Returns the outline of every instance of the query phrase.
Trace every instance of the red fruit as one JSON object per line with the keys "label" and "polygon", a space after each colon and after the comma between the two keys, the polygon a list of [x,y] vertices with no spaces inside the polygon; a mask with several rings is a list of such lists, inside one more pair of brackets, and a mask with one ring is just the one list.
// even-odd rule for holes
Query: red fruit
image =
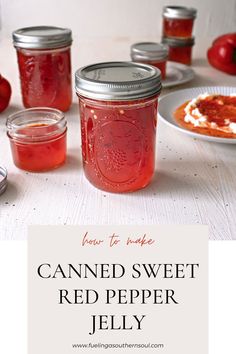
{"label": "red fruit", "polygon": [[221,35],[221,36],[216,38],[213,42],[213,45],[219,45],[227,43],[232,44],[230,45],[236,46],[236,33],[228,33],[230,34]]}
{"label": "red fruit", "polygon": [[232,75],[236,75],[236,33],[229,33],[231,34],[226,34],[219,37],[214,40],[212,44],[212,47],[208,49],[207,55],[209,63],[214,67],[219,70],[227,73]]}
{"label": "red fruit", "polygon": [[0,75],[0,113],[2,112],[8,107],[11,95],[11,88],[10,84],[4,77]]}

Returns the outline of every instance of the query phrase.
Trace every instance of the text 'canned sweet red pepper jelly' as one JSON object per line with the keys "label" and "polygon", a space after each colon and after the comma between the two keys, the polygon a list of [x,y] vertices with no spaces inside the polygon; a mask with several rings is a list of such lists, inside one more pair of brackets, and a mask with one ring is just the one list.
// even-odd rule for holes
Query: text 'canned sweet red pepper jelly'
{"label": "text 'canned sweet red pepper jelly'", "polygon": [[23,28],[13,32],[13,42],[17,52],[18,64],[20,76],[21,87],[23,103],[26,108],[37,107],[49,107],[59,109],[66,112],[70,107],[72,99],[71,72],[71,59],[70,48],[72,40],[71,30],[62,28],[47,26],[40,26],[38,27],[31,27]]}
{"label": "text 'canned sweet red pepper jelly'", "polygon": [[154,173],[155,165],[155,146],[158,96],[161,89],[161,74],[159,70],[149,65],[126,62],[108,62],[87,66],[76,71],[76,89],[79,101],[81,124],[83,163],[85,174],[89,181],[96,187],[109,192],[131,192],[145,187],[150,181]]}

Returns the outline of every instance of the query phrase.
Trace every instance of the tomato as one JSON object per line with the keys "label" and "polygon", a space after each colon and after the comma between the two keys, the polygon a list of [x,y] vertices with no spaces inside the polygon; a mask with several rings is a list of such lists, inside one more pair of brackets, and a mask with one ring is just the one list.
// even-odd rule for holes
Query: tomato
{"label": "tomato", "polygon": [[214,67],[219,70],[227,73],[232,75],[236,75],[236,33],[229,33],[231,34],[226,34],[219,37],[214,40],[212,44],[212,47],[208,49],[207,55],[209,63]]}
{"label": "tomato", "polygon": [[9,83],[4,77],[0,75],[0,113],[2,112],[8,107],[11,95],[11,87]]}

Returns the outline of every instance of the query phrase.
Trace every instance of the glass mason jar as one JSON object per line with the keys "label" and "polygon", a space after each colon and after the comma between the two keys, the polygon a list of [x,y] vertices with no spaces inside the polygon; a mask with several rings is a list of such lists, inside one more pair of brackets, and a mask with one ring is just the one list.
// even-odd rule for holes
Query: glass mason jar
{"label": "glass mason jar", "polygon": [[97,188],[110,192],[129,192],[144,188],[150,181],[155,171],[155,146],[158,96],[161,90],[160,71],[154,67],[148,65],[129,62],[110,62],[92,65],[81,68],[76,73],[76,91],[79,98],[79,103],[81,123],[82,145],[83,164],[86,177]]}
{"label": "glass mason jar", "polygon": [[169,60],[172,61],[178,62],[187,65],[191,65],[192,61],[192,49],[195,42],[194,37],[188,39],[184,39],[170,38],[165,37],[162,40],[163,43],[168,45],[169,49]]}
{"label": "glass mason jar", "polygon": [[162,79],[163,81],[166,77],[166,64],[168,57],[168,47],[162,44],[157,43],[153,42],[139,42],[141,43],[136,43],[131,46],[131,57],[132,61],[152,65],[158,68],[161,72]]}
{"label": "glass mason jar", "polygon": [[70,48],[72,41],[72,37],[71,30],[57,27],[40,26],[34,27],[23,28],[13,32],[13,42],[17,52],[18,64],[20,76],[23,103],[26,108],[37,107],[49,107],[58,109],[66,112],[71,107],[72,97],[71,70],[71,59]]}
{"label": "glass mason jar", "polygon": [[163,8],[163,36],[167,37],[190,38],[192,37],[193,25],[197,14],[197,10],[193,8],[189,8],[180,6],[167,6]]}
{"label": "glass mason jar", "polygon": [[9,116],[7,120],[7,134],[10,140],[11,149],[14,163],[18,168],[33,172],[41,172],[54,169],[64,164],[66,157],[66,142],[67,124],[64,113],[56,109],[41,107],[43,108],[33,108],[20,111]]}

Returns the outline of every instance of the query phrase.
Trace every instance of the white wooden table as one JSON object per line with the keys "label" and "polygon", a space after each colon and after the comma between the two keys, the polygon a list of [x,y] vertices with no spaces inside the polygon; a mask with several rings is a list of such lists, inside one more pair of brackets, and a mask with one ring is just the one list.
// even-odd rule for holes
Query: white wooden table
{"label": "white wooden table", "polygon": [[[210,239],[236,239],[236,145],[223,145],[196,140],[178,133],[160,122],[158,126],[156,172],[154,180],[146,189],[130,194],[111,194],[95,189],[84,177],[81,160],[80,137],[80,126],[76,98],[70,112],[66,114],[68,121],[68,159],[65,166],[54,171],[40,174],[28,173],[17,169],[13,164],[8,140],[5,134],[5,121],[8,114],[22,108],[19,86],[18,74],[14,50],[9,39],[0,39],[0,70],[10,81],[14,91],[10,108],[0,115],[0,165],[5,165],[9,172],[9,185],[7,191],[0,198],[0,239],[25,239],[27,235],[27,225],[32,224],[154,224],[209,224]],[[110,43],[99,44],[93,43],[80,43],[77,58],[77,49],[75,44],[73,52],[73,70],[84,64],[105,60],[129,60],[128,56],[130,43],[118,43],[114,46]],[[192,82],[175,89],[206,85],[223,85],[236,86],[236,78],[222,73],[211,68],[204,59],[195,59],[194,66],[196,77]]]}

